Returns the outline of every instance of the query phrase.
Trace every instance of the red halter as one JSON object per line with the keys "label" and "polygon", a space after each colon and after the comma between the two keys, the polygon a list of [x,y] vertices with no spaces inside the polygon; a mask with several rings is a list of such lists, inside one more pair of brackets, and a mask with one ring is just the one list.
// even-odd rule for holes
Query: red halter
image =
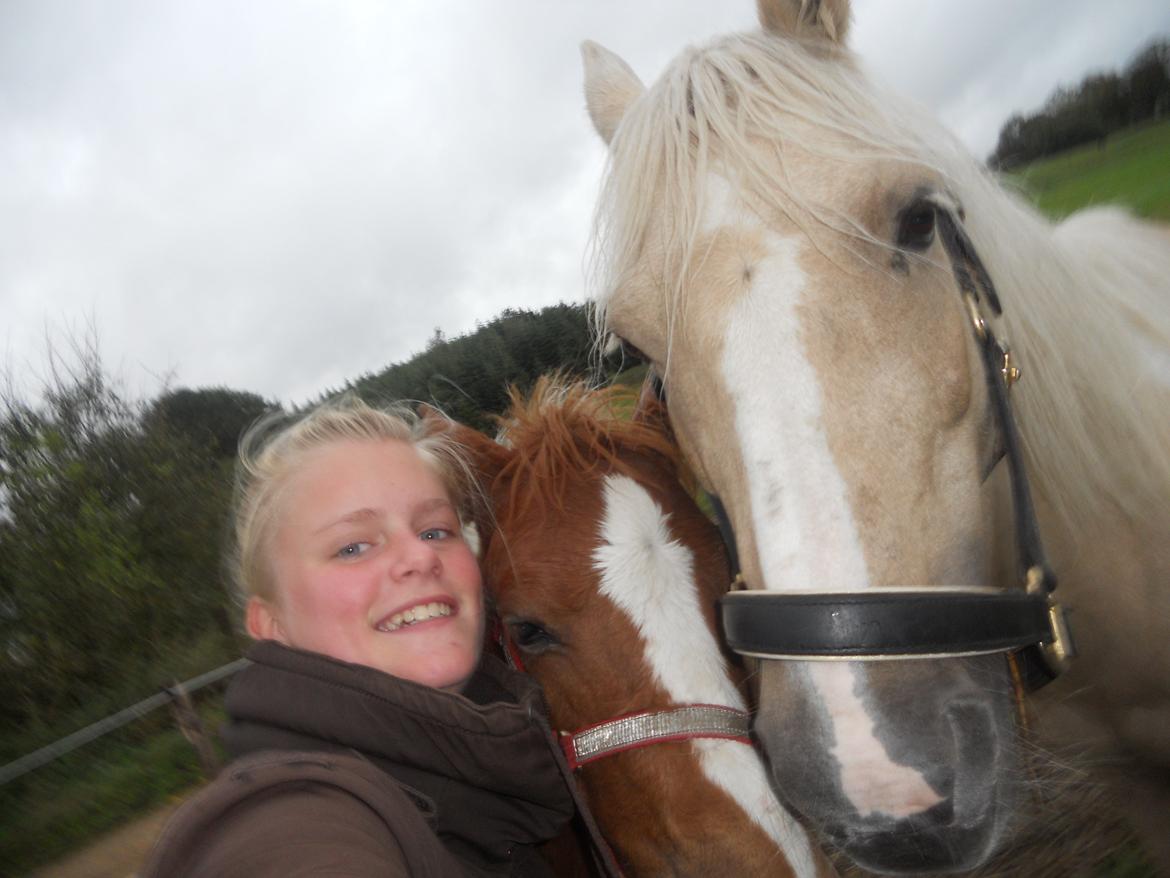
{"label": "red halter", "polygon": [[574,771],[593,761],[622,752],[661,743],[698,739],[714,739],[731,740],[750,745],[750,713],[722,705],[692,704],[656,711],[639,712],[585,727],[575,732],[560,731],[560,742],[570,767]]}

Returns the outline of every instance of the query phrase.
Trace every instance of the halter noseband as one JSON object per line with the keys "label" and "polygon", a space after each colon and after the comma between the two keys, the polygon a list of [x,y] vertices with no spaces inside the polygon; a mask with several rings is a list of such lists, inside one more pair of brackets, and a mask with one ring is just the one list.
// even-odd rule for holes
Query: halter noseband
{"label": "halter noseband", "polygon": [[742,654],[768,659],[865,661],[949,657],[1008,652],[1017,660],[1025,686],[1036,690],[1060,674],[1076,652],[1063,608],[1052,597],[1057,582],[1045,559],[1008,394],[1010,386],[1021,377],[1006,344],[997,339],[980,310],[980,289],[995,315],[1002,312],[992,281],[969,238],[945,205],[936,205],[940,238],[950,260],[976,338],[1009,469],[1017,553],[1024,589],[953,586],[905,588],[874,588],[845,592],[783,592],[744,590],[730,521],[717,497],[713,503],[735,575],[731,591],[720,600],[724,632],[730,648]]}

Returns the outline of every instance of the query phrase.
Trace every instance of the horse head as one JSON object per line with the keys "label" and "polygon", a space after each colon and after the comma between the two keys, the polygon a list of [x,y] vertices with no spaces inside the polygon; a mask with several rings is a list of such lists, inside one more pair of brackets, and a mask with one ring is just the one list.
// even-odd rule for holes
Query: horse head
{"label": "horse head", "polygon": [[[982,174],[940,128],[869,82],[846,47],[848,2],[761,1],[762,30],[688,50],[648,89],[619,58],[592,43],[584,46],[587,103],[597,131],[610,146],[609,175],[597,218],[603,284],[598,303],[603,327],[640,349],[663,378],[678,444],[705,487],[721,497],[734,530],[744,578],[750,587],[775,592],[862,592],[882,588],[987,587],[999,581],[1001,477],[992,475],[1004,450],[969,305],[960,288],[986,275],[973,243],[985,239],[987,221],[963,202]],[[1020,778],[1012,682],[1002,654],[923,660],[762,662],[757,728],[781,790],[828,838],[864,865],[882,871],[971,868],[990,856],[1014,815]],[[994,290],[986,283],[979,307],[994,311]]]}
{"label": "horse head", "polygon": [[[748,741],[742,674],[719,644],[716,608],[729,574],[721,537],[681,484],[676,451],[664,424],[653,414],[632,420],[620,414],[634,403],[616,391],[591,391],[542,379],[528,399],[514,394],[499,444],[468,428],[455,427],[454,435],[468,452],[491,511],[481,524],[485,581],[516,662],[542,684],[555,728],[574,745],[566,749],[597,822],[625,871],[658,875],[762,874],[787,867],[797,876],[830,875],[828,862],[773,795],[763,764]],[[681,717],[697,716],[700,726],[723,714],[739,716],[744,726],[735,735],[711,728],[698,736],[670,725]],[[621,739],[587,755],[580,741],[594,745],[592,731],[605,726]],[[627,719],[658,727],[627,741]]]}

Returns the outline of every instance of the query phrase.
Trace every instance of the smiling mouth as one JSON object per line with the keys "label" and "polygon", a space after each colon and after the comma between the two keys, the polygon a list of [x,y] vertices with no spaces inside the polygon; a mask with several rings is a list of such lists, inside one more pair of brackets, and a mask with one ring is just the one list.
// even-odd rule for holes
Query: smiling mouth
{"label": "smiling mouth", "polygon": [[439,602],[426,602],[394,614],[375,626],[378,631],[391,632],[422,622],[437,618],[448,617],[454,612],[453,607],[448,604]]}

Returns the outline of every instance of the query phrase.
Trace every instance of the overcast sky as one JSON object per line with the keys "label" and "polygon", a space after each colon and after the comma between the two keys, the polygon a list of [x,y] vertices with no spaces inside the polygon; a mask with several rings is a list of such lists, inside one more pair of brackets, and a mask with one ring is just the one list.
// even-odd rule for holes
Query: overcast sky
{"label": "overcast sky", "polygon": [[[95,327],[106,363],[134,393],[153,395],[164,378],[176,386],[227,386],[297,403],[422,350],[436,326],[455,337],[509,307],[533,308],[584,298],[583,255],[604,155],[583,109],[578,43],[589,37],[618,52],[649,82],[682,46],[756,24],[750,0],[515,0],[299,2],[288,0],[0,0],[0,365],[28,388],[43,371],[45,340]],[[852,43],[873,73],[931,108],[982,158],[991,152],[1001,123],[1014,111],[1035,109],[1059,83],[1074,84],[1089,70],[1117,69],[1155,35],[1170,33],[1170,4],[1162,0],[929,0],[856,0]]]}

